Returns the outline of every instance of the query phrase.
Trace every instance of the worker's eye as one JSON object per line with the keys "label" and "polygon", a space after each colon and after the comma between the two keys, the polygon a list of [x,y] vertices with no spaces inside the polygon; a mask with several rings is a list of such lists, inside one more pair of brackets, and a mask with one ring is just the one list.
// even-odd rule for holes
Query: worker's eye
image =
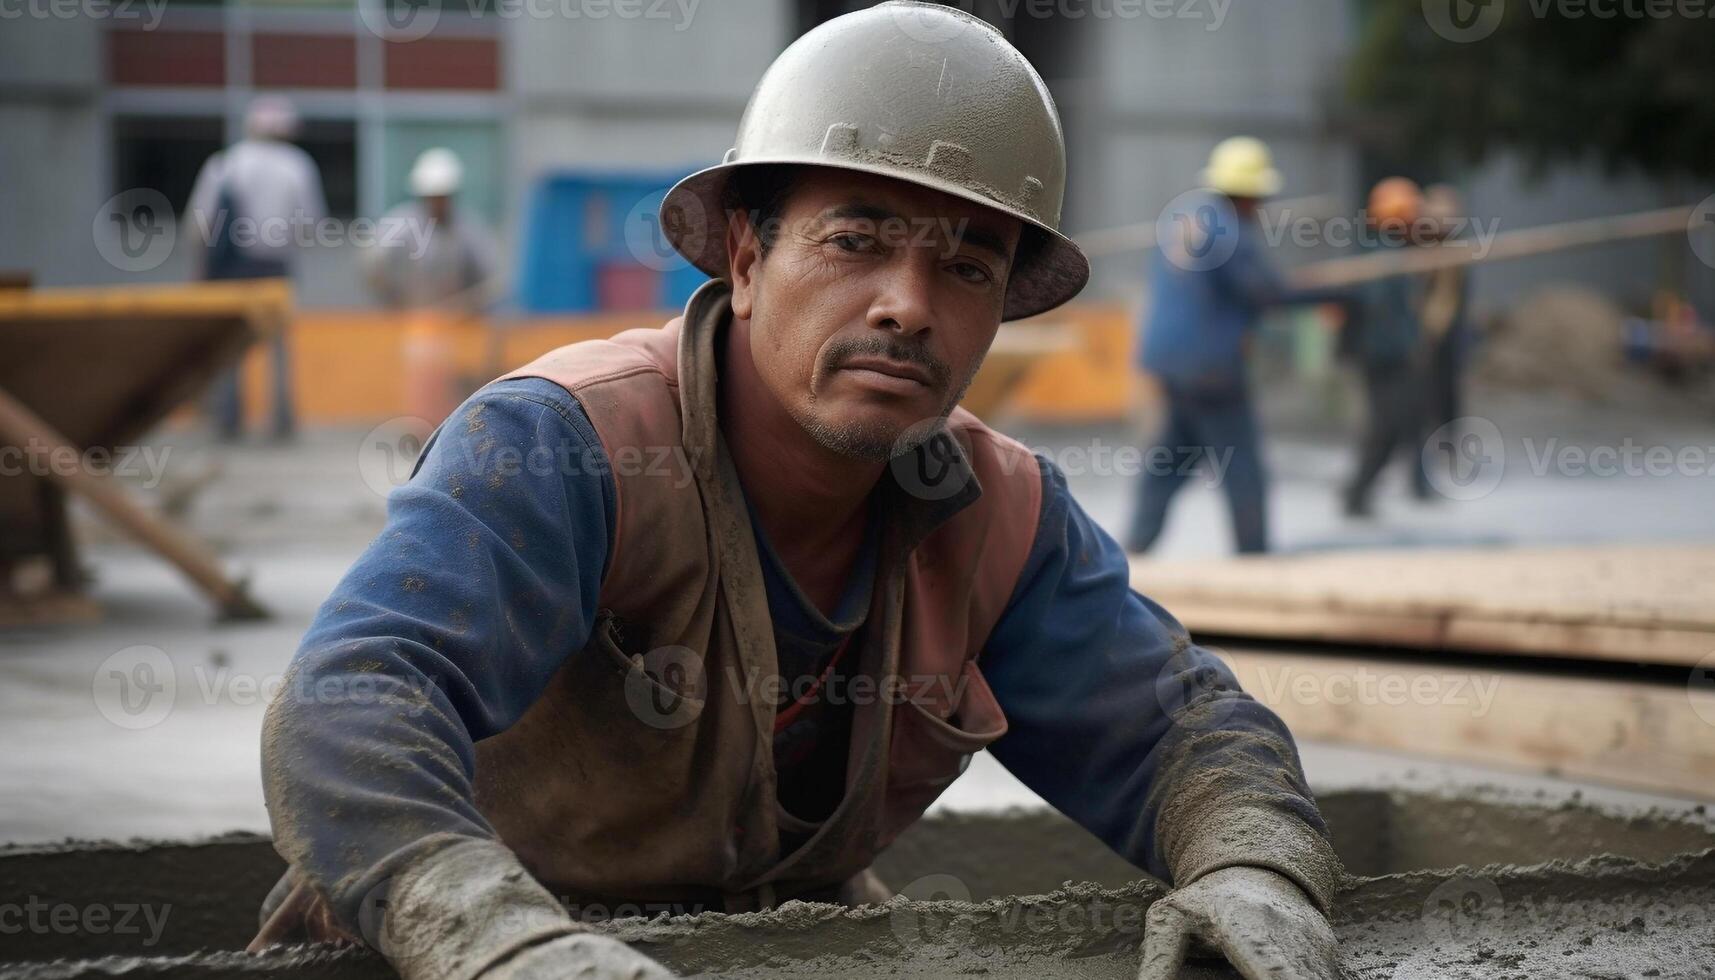
{"label": "worker's eye", "polygon": [[870,251],[874,250],[875,240],[870,236],[854,232],[840,232],[830,237],[828,240],[844,251],[857,253]]}
{"label": "worker's eye", "polygon": [[976,262],[965,260],[957,260],[948,268],[956,275],[967,282],[976,283],[985,283],[992,280],[992,275],[986,267]]}

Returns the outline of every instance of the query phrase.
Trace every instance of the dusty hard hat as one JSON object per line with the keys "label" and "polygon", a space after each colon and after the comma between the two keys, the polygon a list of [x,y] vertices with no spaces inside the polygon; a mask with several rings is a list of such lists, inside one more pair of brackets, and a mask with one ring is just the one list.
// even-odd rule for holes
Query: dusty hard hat
{"label": "dusty hard hat", "polygon": [[662,204],[662,225],[674,247],[702,271],[719,278],[728,275],[724,189],[735,169],[766,164],[812,165],[864,172],[906,181],[991,207],[1020,220],[1041,239],[1039,247],[1023,249],[1009,281],[1002,318],[1017,319],[1050,309],[1073,297],[1089,279],[1089,263],[1079,248],[1059,231],[1066,171],[1064,138],[1058,114],[1046,86],[1027,60],[992,26],[957,9],[913,0],[893,0],[828,21],[802,36],[781,54],[758,83],[740,123],[737,140],[721,164],[689,176],[671,190]]}
{"label": "dusty hard hat", "polygon": [[449,149],[437,147],[424,151],[417,159],[410,173],[409,182],[413,194],[420,197],[432,197],[447,196],[457,191],[462,184],[463,168],[459,158]]}
{"label": "dusty hard hat", "polygon": [[1200,174],[1200,180],[1205,186],[1232,197],[1262,198],[1271,196],[1279,192],[1283,182],[1281,174],[1275,169],[1271,153],[1267,145],[1260,140],[1246,136],[1234,136],[1223,141],[1212,151],[1209,163]]}
{"label": "dusty hard hat", "polygon": [[1417,221],[1422,211],[1423,193],[1416,182],[1404,177],[1389,177],[1377,183],[1370,192],[1367,213],[1371,223],[1378,226],[1408,226]]}

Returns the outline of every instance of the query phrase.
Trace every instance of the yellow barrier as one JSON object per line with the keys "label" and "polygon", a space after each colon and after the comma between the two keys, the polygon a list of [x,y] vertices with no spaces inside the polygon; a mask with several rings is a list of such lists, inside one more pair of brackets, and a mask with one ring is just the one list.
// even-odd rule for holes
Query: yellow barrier
{"label": "yellow barrier", "polygon": [[[295,404],[302,425],[365,423],[408,414],[415,402],[406,361],[415,336],[420,351],[424,328],[405,315],[383,311],[308,310],[298,312],[288,330]],[[1123,418],[1134,400],[1137,382],[1129,363],[1134,319],[1118,304],[1076,304],[1039,318],[1038,322],[1063,328],[1077,339],[1067,350],[1038,356],[1008,395],[1003,405],[1009,418],[1048,422],[1091,422]],[[610,336],[629,327],[657,327],[676,314],[665,310],[526,319],[506,322],[490,333],[479,321],[448,321],[436,326],[435,349],[448,359],[459,391],[468,391],[515,366],[566,343]],[[267,345],[257,345],[244,360],[246,417],[260,424],[271,396]]]}

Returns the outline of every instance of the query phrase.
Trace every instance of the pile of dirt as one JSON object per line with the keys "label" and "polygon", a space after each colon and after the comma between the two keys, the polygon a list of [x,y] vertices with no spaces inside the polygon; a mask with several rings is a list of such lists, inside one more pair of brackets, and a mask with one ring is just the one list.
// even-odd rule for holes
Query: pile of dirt
{"label": "pile of dirt", "polygon": [[1496,321],[1484,336],[1473,368],[1477,382],[1504,389],[1561,392],[1594,402],[1608,401],[1625,384],[1629,373],[1623,354],[1624,312],[1604,295],[1584,287],[1564,286],[1541,290]]}

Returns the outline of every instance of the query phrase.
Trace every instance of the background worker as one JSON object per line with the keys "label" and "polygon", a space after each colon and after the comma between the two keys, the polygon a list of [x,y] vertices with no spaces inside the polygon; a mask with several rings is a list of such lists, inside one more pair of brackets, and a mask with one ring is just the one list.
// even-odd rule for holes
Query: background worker
{"label": "background worker", "polygon": [[368,284],[384,305],[396,309],[431,309],[453,314],[469,314],[481,311],[492,300],[499,268],[498,249],[491,233],[476,215],[458,205],[457,196],[463,186],[464,170],[461,160],[452,150],[438,147],[424,151],[415,161],[408,180],[414,198],[386,212],[379,224],[384,241],[365,249],[362,254]]}
{"label": "background worker", "polygon": [[[193,225],[209,234],[198,264],[201,279],[224,280],[290,277],[306,230],[311,228],[327,214],[319,172],[310,156],[291,142],[299,131],[299,118],[289,99],[263,95],[249,104],[244,138],[210,157],[197,176],[188,206]],[[273,404],[269,432],[277,440],[290,438],[295,429],[287,335],[283,329],[271,336]],[[235,440],[242,430],[241,364],[232,366],[217,381],[209,403],[219,437]]]}
{"label": "background worker", "polygon": [[496,299],[502,284],[498,271],[498,249],[491,234],[476,215],[456,203],[464,178],[463,164],[452,150],[436,147],[420,153],[408,175],[413,198],[388,211],[379,222],[379,241],[362,252],[367,282],[385,307],[406,315],[402,365],[406,414],[427,421],[443,418],[471,391],[500,370],[501,333],[484,324],[489,343],[481,377],[459,381],[454,340],[455,327],[478,317]]}
{"label": "background worker", "polygon": [[1285,727],[1158,606],[1131,590],[1125,555],[1075,502],[1059,469],[956,407],[1002,323],[1068,302],[1089,280],[1088,259],[1058,229],[1067,167],[1060,121],[1041,78],[995,28],[952,7],[895,1],[826,22],[789,47],[763,76],[724,163],[681,180],[662,203],[663,223],[676,250],[714,279],[667,325],[555,350],[478,393],[438,429],[411,481],[391,496],[388,524],[321,608],[264,723],[263,781],[277,846],[293,868],[271,900],[256,947],[341,927],[378,945],[405,980],[565,976],[646,980],[666,973],[613,938],[585,931],[563,906],[750,911],[796,898],[864,903],[887,894],[868,868],[985,747],[1046,800],[1175,888],[1149,910],[1143,957],[1146,980],[1174,977],[1194,936],[1216,945],[1249,976],[1334,980],[1337,940],[1325,916],[1342,874]]}
{"label": "background worker", "polygon": [[[1426,353],[1420,316],[1423,276],[1401,273],[1370,281],[1359,289],[1359,309],[1342,335],[1341,350],[1359,366],[1366,395],[1367,419],[1357,447],[1357,468],[1342,497],[1347,516],[1369,516],[1374,483],[1396,451],[1405,449],[1412,493],[1421,500],[1429,495],[1430,487],[1421,452],[1422,423],[1426,417]],[[1403,177],[1391,177],[1376,183],[1370,194],[1365,215],[1373,236],[1369,248],[1394,250],[1411,247],[1422,232],[1422,191],[1415,182]]]}
{"label": "background worker", "polygon": [[[1464,377],[1474,341],[1469,312],[1471,284],[1469,266],[1456,266],[1431,271],[1423,275],[1418,303],[1425,350],[1420,432],[1426,437],[1462,416]],[[1428,236],[1428,247],[1443,247],[1455,242],[1465,218],[1465,207],[1457,190],[1448,184],[1434,184],[1424,191],[1420,223]],[[1446,435],[1456,440],[1457,432]]]}
{"label": "background worker", "polygon": [[1335,290],[1290,289],[1270,266],[1255,221],[1260,201],[1277,193],[1283,183],[1265,143],[1242,135],[1219,143],[1200,177],[1212,200],[1196,207],[1160,241],[1150,278],[1150,307],[1139,346],[1139,366],[1158,380],[1165,399],[1165,422],[1155,443],[1171,454],[1171,465],[1147,466],[1137,485],[1137,502],[1125,549],[1133,554],[1148,552],[1162,532],[1170,503],[1200,461],[1225,466],[1222,484],[1228,502],[1236,548],[1241,553],[1264,552],[1268,546],[1266,480],[1245,360],[1250,340],[1264,311],[1274,306],[1343,302],[1345,293]]}

